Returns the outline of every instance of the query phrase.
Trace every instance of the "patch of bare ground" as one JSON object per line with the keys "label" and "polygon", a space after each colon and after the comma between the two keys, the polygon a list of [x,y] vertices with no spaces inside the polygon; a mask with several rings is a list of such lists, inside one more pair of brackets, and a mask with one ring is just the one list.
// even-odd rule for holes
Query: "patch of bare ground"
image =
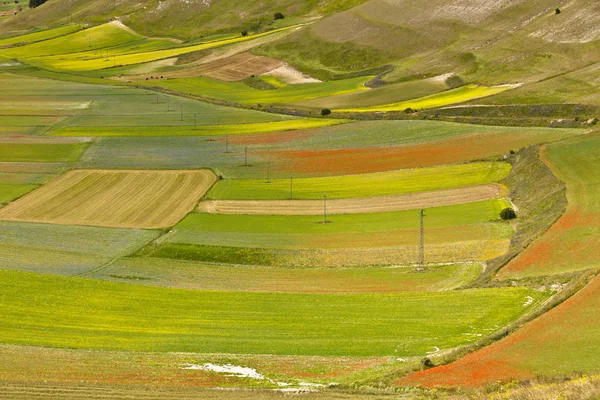
{"label": "patch of bare ground", "polygon": [[281,66],[268,72],[263,74],[264,75],[273,76],[279,78],[285,82],[289,84],[320,83],[318,82],[323,82],[299,71],[294,68],[288,64],[285,64]]}
{"label": "patch of bare ground", "polygon": [[[496,184],[489,184],[470,187],[400,195],[384,196],[367,198],[333,199],[327,201],[327,213],[332,214],[352,214],[382,212],[397,211],[460,204],[497,198],[506,196],[507,190],[504,186]],[[323,214],[323,200],[263,200],[259,201],[243,200],[209,200],[200,203],[197,210],[204,213],[221,214],[276,215],[318,215]]]}

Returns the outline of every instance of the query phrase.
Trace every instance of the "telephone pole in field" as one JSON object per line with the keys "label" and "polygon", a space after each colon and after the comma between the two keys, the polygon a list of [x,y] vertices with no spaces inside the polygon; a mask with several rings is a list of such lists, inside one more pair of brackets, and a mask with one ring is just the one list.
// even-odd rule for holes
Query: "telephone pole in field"
{"label": "telephone pole in field", "polygon": [[418,259],[418,265],[417,270],[419,271],[423,271],[424,269],[424,224],[425,210],[421,209],[419,213],[420,215],[420,234],[419,238]]}

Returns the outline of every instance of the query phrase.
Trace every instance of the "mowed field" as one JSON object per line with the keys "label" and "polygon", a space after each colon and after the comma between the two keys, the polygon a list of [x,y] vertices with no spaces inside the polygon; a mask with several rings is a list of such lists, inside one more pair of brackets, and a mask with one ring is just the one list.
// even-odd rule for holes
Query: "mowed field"
{"label": "mowed field", "polygon": [[87,225],[138,228],[165,228],[173,225],[194,208],[199,200],[216,181],[216,176],[208,170],[194,171],[116,171],[76,170],[68,172],[37,190],[0,210],[0,220],[54,223],[70,225]]}
{"label": "mowed field", "polygon": [[[0,270],[0,303],[2,307],[0,339],[3,343],[90,349],[95,348],[130,350],[249,354],[377,356],[386,355],[404,356],[421,355],[436,348],[446,349],[473,341],[477,334],[492,332],[530,310],[546,297],[543,293],[524,288],[485,289],[438,293],[332,295],[328,294],[245,293],[154,288],[141,286]],[[524,306],[529,296],[535,300]],[[33,300],[37,306],[31,307]]]}

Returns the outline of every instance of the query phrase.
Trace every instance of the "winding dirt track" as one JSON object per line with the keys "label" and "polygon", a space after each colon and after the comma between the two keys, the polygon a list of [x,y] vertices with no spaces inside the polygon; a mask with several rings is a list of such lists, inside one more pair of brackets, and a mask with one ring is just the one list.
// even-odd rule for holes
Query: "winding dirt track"
{"label": "winding dirt track", "polygon": [[[397,211],[459,204],[497,198],[506,196],[507,191],[504,186],[497,184],[489,184],[462,188],[398,195],[363,198],[339,199],[327,200],[327,213],[332,214],[352,214]],[[198,211],[206,213],[217,214],[275,215],[319,215],[323,213],[323,200],[211,200],[201,202],[198,207]]]}
{"label": "winding dirt track", "polygon": [[12,203],[0,210],[0,220],[114,227],[151,229],[169,227],[174,225],[193,209],[199,200],[216,181],[216,177],[210,170],[184,171],[139,171],[97,170],[73,170],[64,174],[47,184]]}

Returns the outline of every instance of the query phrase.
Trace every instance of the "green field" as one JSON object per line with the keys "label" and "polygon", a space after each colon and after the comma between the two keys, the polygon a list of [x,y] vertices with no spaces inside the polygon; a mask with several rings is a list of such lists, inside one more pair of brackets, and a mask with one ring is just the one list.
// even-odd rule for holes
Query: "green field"
{"label": "green field", "polygon": [[[23,59],[32,65],[58,70],[72,71],[76,72],[98,70],[118,66],[124,66],[138,64],[175,57],[188,53],[196,52],[259,38],[287,30],[294,27],[286,27],[259,34],[212,41],[189,46],[176,47],[174,43],[167,40],[146,39],[139,35],[126,30],[114,24],[104,24],[65,36],[38,43],[7,50],[0,50],[0,54],[13,58]],[[93,51],[108,48],[117,48],[123,46],[119,51],[109,51],[104,55]]]}
{"label": "green field", "polygon": [[534,243],[499,273],[501,278],[509,278],[558,274],[597,267],[600,257],[597,252],[588,250],[599,248],[600,244],[600,180],[597,172],[600,164],[597,153],[600,140],[599,134],[570,140],[562,143],[547,145],[542,152],[553,172],[567,185],[568,208],[566,212],[548,232]]}
{"label": "green field", "polygon": [[0,149],[0,162],[72,162],[77,161],[88,146],[88,143],[49,144],[3,143]]}
{"label": "green field", "polygon": [[[220,99],[236,103],[251,104],[272,104],[293,103],[298,101],[369,90],[363,85],[371,77],[363,77],[319,83],[310,83],[295,85],[289,85],[273,90],[260,90],[251,88],[240,82],[225,82],[203,77],[189,78],[166,80],[154,82],[154,85],[174,91],[191,94],[208,98]],[[144,81],[137,84],[144,85]]]}
{"label": "green field", "polygon": [[[381,173],[318,178],[306,178],[292,179],[292,198],[297,199],[321,199],[325,192],[329,198],[341,198],[366,197],[393,194],[399,194],[468,186],[499,181],[508,175],[511,165],[500,162],[480,162],[476,163],[409,170],[404,170]],[[211,199],[252,200],[283,199],[290,199],[290,179],[273,179],[269,184],[263,179],[227,179],[218,182],[212,190],[206,196]]]}
{"label": "green field", "polygon": [[54,274],[72,275],[82,273],[105,264],[115,258],[122,257],[136,250],[158,236],[159,232],[130,229],[121,229],[26,223],[0,221],[0,268],[21,270]]}
{"label": "green field", "polygon": [[[258,133],[276,132],[319,128],[343,123],[346,121],[328,119],[324,120],[320,119],[297,119],[285,121],[223,125],[201,125],[195,128],[193,125],[187,126],[160,126],[142,127],[138,126],[132,127],[88,127],[84,126],[70,127],[61,127],[53,130],[52,134],[58,136],[83,136],[87,137],[100,136],[146,137],[151,136],[207,136],[240,135]],[[187,123],[193,123],[193,116],[186,115]]]}
{"label": "green field", "polygon": [[[365,292],[380,293],[442,291],[456,289],[471,282],[481,273],[482,267],[476,263],[468,263],[443,266],[429,266],[425,272],[417,273],[414,267],[330,268],[247,267],[214,265],[168,259],[142,258],[126,258],[89,275],[89,277],[126,283],[198,290],[305,293],[352,293]],[[242,273],[245,279],[239,279]]]}
{"label": "green field", "polygon": [[0,47],[3,47],[15,45],[21,45],[36,42],[48,40],[57,37],[70,34],[82,29],[82,25],[67,25],[62,27],[53,29],[44,30],[37,32],[30,33],[25,35],[21,35],[13,37],[0,40]]}
{"label": "green field", "polygon": [[[408,211],[360,214],[336,215],[328,217],[328,223],[323,225],[321,216],[236,215],[216,214],[191,214],[174,228],[174,233],[168,237],[166,242],[245,247],[294,248],[349,247],[371,247],[414,244],[417,233],[419,218],[417,209]],[[428,244],[452,241],[501,238],[511,237],[513,230],[509,225],[477,225],[498,220],[500,211],[510,205],[507,201],[498,199],[488,201],[427,209]]]}
{"label": "green field", "polygon": [[[159,351],[266,354],[331,355],[350,355],[359,356],[384,355],[409,356],[452,347],[470,342],[476,334],[491,332],[515,319],[544,299],[544,294],[524,288],[488,289],[441,293],[378,295],[341,295],[204,292],[156,288],[16,272],[0,271],[0,303],[5,311],[0,317],[3,328],[0,339],[3,343],[58,347]],[[527,307],[522,307],[528,295],[537,300]],[[38,306],[31,308],[32,300]]]}

